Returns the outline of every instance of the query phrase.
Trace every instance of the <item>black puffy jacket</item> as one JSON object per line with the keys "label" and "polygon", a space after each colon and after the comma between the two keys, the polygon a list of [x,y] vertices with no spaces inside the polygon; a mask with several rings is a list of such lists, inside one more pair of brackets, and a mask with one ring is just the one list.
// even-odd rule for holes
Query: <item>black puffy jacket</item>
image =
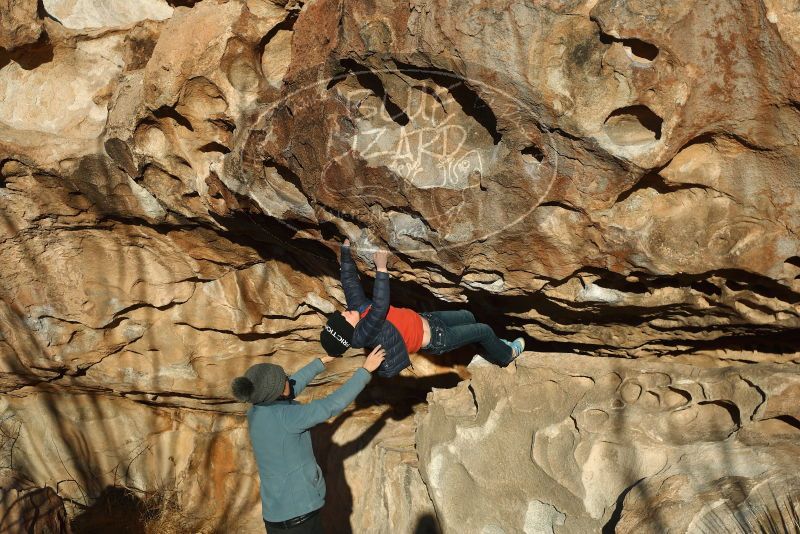
{"label": "black puffy jacket", "polygon": [[389,273],[377,271],[373,291],[373,300],[368,299],[362,288],[358,270],[353,260],[349,246],[341,246],[341,283],[344,291],[348,309],[357,310],[360,314],[371,306],[367,315],[358,322],[355,328],[351,343],[354,348],[372,348],[380,344],[385,351],[385,359],[376,372],[381,376],[391,377],[396,375],[411,364],[405,342],[400,333],[386,318],[390,305]]}

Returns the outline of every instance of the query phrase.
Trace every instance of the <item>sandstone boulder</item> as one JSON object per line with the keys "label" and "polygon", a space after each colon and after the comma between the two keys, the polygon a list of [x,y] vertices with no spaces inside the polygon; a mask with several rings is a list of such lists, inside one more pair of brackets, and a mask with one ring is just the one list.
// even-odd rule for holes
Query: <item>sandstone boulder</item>
{"label": "sandstone boulder", "polygon": [[766,407],[792,395],[797,383],[796,366],[765,364],[707,368],[669,362],[587,358],[569,354],[528,354],[517,361],[516,368],[500,372],[492,365],[471,365],[472,379],[451,390],[434,391],[429,397],[430,410],[418,417],[417,445],[422,473],[444,532],[663,532],[705,532],[725,524],[727,529],[796,518],[799,480],[793,470],[800,448],[800,426],[793,407],[769,413]]}
{"label": "sandstone boulder", "polygon": [[[187,531],[259,531],[257,484],[240,405],[229,398],[228,381],[255,362],[270,360],[293,370],[320,353],[317,335],[326,313],[344,307],[336,255],[344,237],[354,241],[359,266],[369,272],[374,246],[392,249],[393,303],[423,311],[464,305],[507,337],[524,335],[533,352],[509,369],[466,364],[473,351],[439,357],[412,355],[413,366],[394,381],[373,383],[353,412],[322,427],[314,440],[333,490],[325,517],[347,531],[485,532],[696,531],[762,524],[795,514],[799,384],[795,381],[800,335],[800,248],[796,170],[800,162],[800,38],[797,0],[495,2],[304,0],[16,0],[0,4],[0,396],[6,440],[2,487],[35,509],[62,498],[73,523],[82,508],[115,501],[135,516],[160,499]],[[358,366],[362,357],[353,350],[312,384],[307,399],[327,394]],[[429,410],[421,401],[434,386]]]}

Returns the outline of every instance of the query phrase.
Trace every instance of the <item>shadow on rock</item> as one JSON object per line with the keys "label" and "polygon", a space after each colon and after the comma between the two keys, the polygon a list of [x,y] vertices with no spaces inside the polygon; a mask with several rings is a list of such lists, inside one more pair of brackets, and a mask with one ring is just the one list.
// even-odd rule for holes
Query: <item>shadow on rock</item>
{"label": "shadow on rock", "polygon": [[[354,409],[345,412],[331,422],[315,427],[312,431],[315,453],[325,476],[327,488],[326,505],[322,512],[324,525],[328,534],[353,534],[351,520],[354,514],[369,513],[363,510],[354,510],[353,490],[345,477],[345,461],[370,446],[375,446],[375,439],[390,420],[401,421],[414,415],[414,406],[424,403],[428,392],[435,388],[451,388],[458,384],[462,377],[455,373],[446,373],[438,375],[420,378],[398,376],[390,379],[374,379],[372,385],[357,398]],[[371,417],[370,409],[375,410],[386,404],[390,405],[358,436],[345,443],[337,443],[333,437],[351,417]],[[439,533],[438,524],[434,516],[426,515],[420,518],[414,530],[415,533]],[[386,387],[390,381],[392,387]]]}
{"label": "shadow on rock", "polygon": [[147,508],[144,502],[138,497],[124,488],[110,486],[105,488],[92,505],[75,517],[71,523],[73,534],[105,534],[112,532],[119,534],[147,534],[146,523]]}

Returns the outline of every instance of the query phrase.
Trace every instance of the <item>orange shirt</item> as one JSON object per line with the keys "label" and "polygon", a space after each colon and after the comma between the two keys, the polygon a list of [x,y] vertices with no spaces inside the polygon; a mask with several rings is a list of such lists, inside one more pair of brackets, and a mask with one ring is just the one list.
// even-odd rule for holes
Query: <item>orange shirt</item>
{"label": "orange shirt", "polygon": [[[413,310],[405,308],[401,308],[390,306],[387,316],[387,320],[398,330],[406,345],[409,354],[417,352],[421,347],[423,336],[423,325],[421,316]],[[371,305],[361,314],[361,318],[365,317],[371,308]]]}

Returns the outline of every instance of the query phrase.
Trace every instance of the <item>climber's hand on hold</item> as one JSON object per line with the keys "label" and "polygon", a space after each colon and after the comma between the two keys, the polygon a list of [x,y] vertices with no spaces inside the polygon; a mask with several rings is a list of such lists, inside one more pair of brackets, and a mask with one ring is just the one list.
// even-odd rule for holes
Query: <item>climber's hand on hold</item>
{"label": "climber's hand on hold", "polygon": [[389,252],[385,250],[381,249],[375,252],[373,256],[373,260],[377,271],[387,272],[387,265]]}

